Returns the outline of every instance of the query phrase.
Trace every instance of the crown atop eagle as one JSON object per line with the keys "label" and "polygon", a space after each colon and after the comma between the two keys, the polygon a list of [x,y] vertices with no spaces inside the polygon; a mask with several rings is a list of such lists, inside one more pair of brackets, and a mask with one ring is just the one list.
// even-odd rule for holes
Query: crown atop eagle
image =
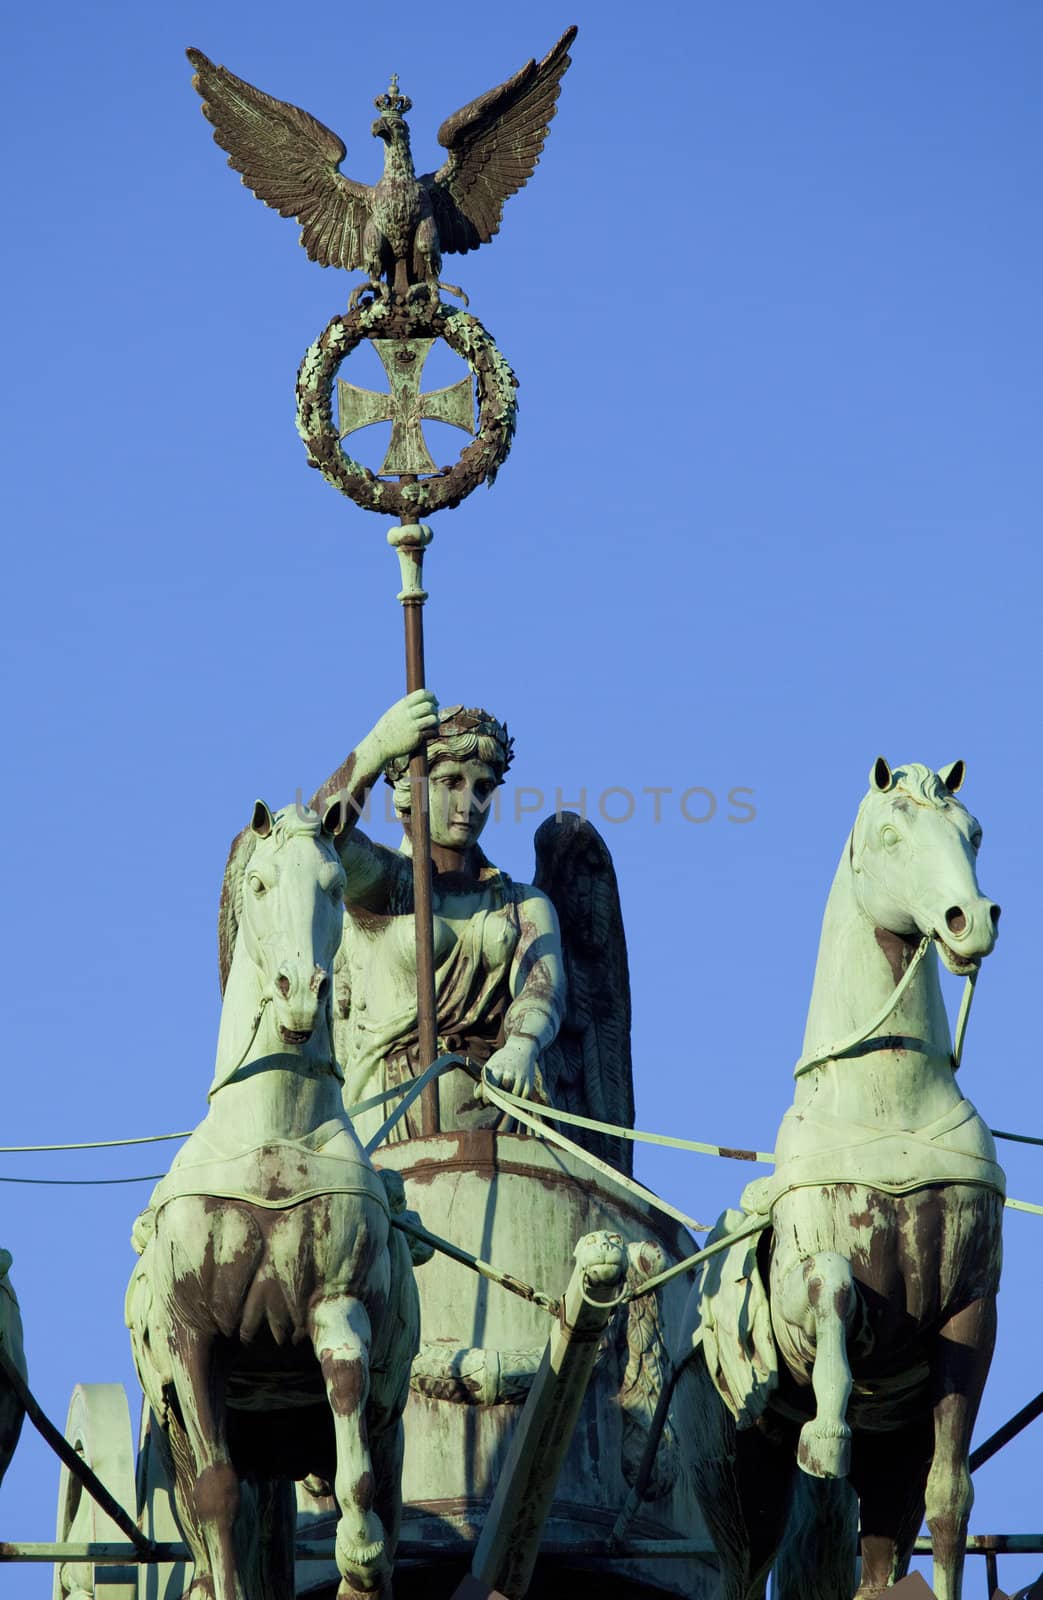
{"label": "crown atop eagle", "polygon": [[412,102],[408,97],[400,94],[398,90],[398,74],[392,74],[388,91],[376,97],[374,101],[375,107],[381,112],[392,117],[399,118],[412,109]]}

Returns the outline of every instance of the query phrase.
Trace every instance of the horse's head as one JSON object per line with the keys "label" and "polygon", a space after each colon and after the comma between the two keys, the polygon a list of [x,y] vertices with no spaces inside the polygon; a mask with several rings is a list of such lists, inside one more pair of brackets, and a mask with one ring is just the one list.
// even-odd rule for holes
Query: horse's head
{"label": "horse's head", "polygon": [[333,805],[323,818],[292,805],[273,815],[263,801],[257,801],[250,827],[257,840],[243,875],[240,936],[260,976],[261,993],[271,1001],[282,1042],[292,1045],[307,1042],[328,1004],[333,960],[341,939],[345,875],[333,844],[343,816],[339,805]]}
{"label": "horse's head", "polygon": [[906,937],[918,935],[933,938],[949,971],[962,975],[974,970],[995,945],[1000,907],[980,894],[976,876],[976,858],[982,835],[980,825],[955,796],[964,779],[964,762],[958,761],[936,772],[916,762],[893,771],[881,756],[870,773],[871,787],[859,810],[851,838],[851,861],[860,905],[876,926]]}

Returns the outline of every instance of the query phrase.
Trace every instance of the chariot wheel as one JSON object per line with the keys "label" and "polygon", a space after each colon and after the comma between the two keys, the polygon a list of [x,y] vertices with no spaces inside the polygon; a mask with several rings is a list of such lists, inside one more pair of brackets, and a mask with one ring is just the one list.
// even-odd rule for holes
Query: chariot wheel
{"label": "chariot wheel", "polygon": [[[64,1436],[125,1509],[132,1515],[136,1506],[134,1445],[127,1399],[122,1384],[77,1384],[71,1399]],[[100,1566],[82,1560],[55,1564],[52,1600],[137,1600],[137,1568],[132,1566]],[[124,1542],[125,1536],[95,1502],[65,1464],[60,1473],[56,1536],[58,1542]]]}

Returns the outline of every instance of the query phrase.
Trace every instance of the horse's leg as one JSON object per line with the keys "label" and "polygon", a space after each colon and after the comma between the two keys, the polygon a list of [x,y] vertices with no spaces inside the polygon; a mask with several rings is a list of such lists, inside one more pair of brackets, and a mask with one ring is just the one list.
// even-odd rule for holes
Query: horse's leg
{"label": "horse's leg", "polygon": [[696,1452],[692,1464],[696,1497],[719,1558],[720,1585],[717,1600],[763,1600],[768,1576],[785,1529],[796,1472],[792,1436],[775,1437],[760,1423],[741,1431],[716,1390],[700,1355],[683,1370],[680,1378],[695,1427]]}
{"label": "horse's leg", "polygon": [[256,1600],[295,1600],[295,1582],[296,1502],[292,1480],[285,1478],[261,1479],[256,1486],[257,1519],[260,1549],[256,1582]]}
{"label": "horse's leg", "polygon": [[847,1333],[856,1309],[856,1292],[850,1262],[835,1252],[822,1251],[800,1262],[784,1279],[778,1306],[772,1312],[803,1331],[815,1346],[812,1381],[817,1413],[801,1430],[797,1462],[804,1471],[815,1477],[838,1478],[848,1475],[851,1432],[845,1417],[851,1390],[851,1376],[846,1347]]}
{"label": "horse's leg", "polygon": [[404,1455],[404,1428],[400,1416],[392,1423],[379,1429],[369,1429],[369,1436],[374,1482],[374,1507],[384,1529],[388,1559],[393,1560],[399,1534],[402,1504],[401,1479]]}
{"label": "horse's leg", "polygon": [[207,1547],[196,1511],[193,1492],[198,1470],[188,1434],[177,1414],[171,1414],[168,1428],[156,1428],[153,1435],[153,1448],[161,1448],[161,1440],[169,1452],[169,1476],[176,1520],[188,1548],[192,1569],[192,1582],[186,1594],[212,1595],[213,1591]]}
{"label": "horse's leg", "polygon": [[902,1429],[878,1433],[855,1432],[850,1480],[860,1500],[862,1576],[855,1600],[867,1600],[880,1594],[905,1575],[923,1515],[925,1486],[931,1457],[932,1432],[929,1412]]}
{"label": "horse's leg", "polygon": [[336,1445],[336,1471],[334,1490],[340,1513],[336,1539],[336,1559],[342,1578],[337,1600],[352,1600],[359,1592],[366,1594],[384,1587],[390,1572],[384,1529],[374,1509],[374,1472],[367,1439],[365,1413],[369,1387],[369,1351],[371,1332],[368,1314],[360,1301],[346,1293],[315,1302],[309,1313],[309,1335],[322,1372],[333,1417]]}
{"label": "horse's leg", "polygon": [[239,1580],[234,1545],[234,1526],[240,1500],[239,1480],[228,1450],[225,1423],[225,1373],[215,1369],[216,1335],[176,1322],[170,1344],[171,1369],[189,1452],[194,1467],[194,1481],[182,1482],[182,1472],[177,1472],[176,1493],[179,1504],[190,1497],[186,1522],[199,1527],[210,1575],[197,1573],[193,1587],[217,1600],[245,1600]]}
{"label": "horse's leg", "polygon": [[858,1502],[852,1486],[847,1480],[815,1478],[803,1472],[795,1473],[796,1484],[784,1538],[775,1561],[771,1579],[773,1600],[850,1600],[855,1582],[858,1524]]}
{"label": "horse's leg", "polygon": [[933,1544],[933,1588],[938,1600],[960,1600],[966,1536],[973,1495],[968,1459],[970,1439],[991,1359],[996,1333],[996,1298],[989,1296],[973,1301],[942,1325],[931,1356],[931,1375],[934,1410],[934,1452],[926,1487],[926,1518]]}

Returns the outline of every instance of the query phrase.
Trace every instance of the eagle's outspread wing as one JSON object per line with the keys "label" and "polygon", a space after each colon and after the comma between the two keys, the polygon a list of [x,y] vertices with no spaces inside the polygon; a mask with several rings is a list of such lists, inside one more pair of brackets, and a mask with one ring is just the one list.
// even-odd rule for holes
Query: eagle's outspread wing
{"label": "eagle's outspread wing", "polygon": [[420,179],[430,193],[442,251],[463,253],[490,240],[498,232],[505,200],[528,182],[539,159],[556,107],[562,77],[570,61],[568,51],[578,30],[571,26],[542,61],[530,60],[516,75],[457,112],[441,126],[437,139],[450,153],[439,171]]}
{"label": "eagle's outspread wing", "polygon": [[203,100],[202,111],[214,128],[214,141],[229,154],[228,164],[241,174],[243,183],[260,199],[284,217],[295,217],[302,225],[300,240],[309,257],[323,265],[355,270],[363,267],[363,237],[370,207],[371,188],[351,180],[338,170],[347,150],[338,136],[314,117],[294,105],[275,99],[209,60],[202,52],[190,48],[186,53],[196,71],[192,82]]}

